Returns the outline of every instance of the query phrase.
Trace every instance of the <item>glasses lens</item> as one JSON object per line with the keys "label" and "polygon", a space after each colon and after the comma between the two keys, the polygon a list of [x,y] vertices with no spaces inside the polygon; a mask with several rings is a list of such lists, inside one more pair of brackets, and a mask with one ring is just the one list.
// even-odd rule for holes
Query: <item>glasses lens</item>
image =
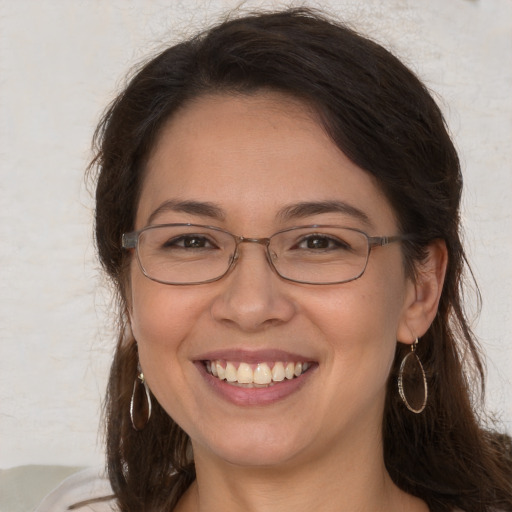
{"label": "glasses lens", "polygon": [[288,279],[301,282],[315,284],[328,284],[344,282],[358,278],[364,271],[367,263],[369,251],[368,238],[364,233],[351,229],[329,226],[316,226],[314,227],[296,228],[285,231],[273,236],[269,247],[269,251],[273,265],[281,276]]}
{"label": "glasses lens", "polygon": [[172,284],[190,284],[210,281],[221,277],[228,269],[235,250],[235,241],[231,235],[223,231],[196,225],[169,225],[152,227],[140,232],[137,250],[140,264],[145,274],[152,279],[160,282]]}

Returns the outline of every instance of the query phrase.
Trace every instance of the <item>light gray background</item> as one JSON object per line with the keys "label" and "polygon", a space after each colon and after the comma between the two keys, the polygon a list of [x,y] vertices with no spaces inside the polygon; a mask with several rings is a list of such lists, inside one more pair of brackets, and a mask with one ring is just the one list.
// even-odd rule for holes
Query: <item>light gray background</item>
{"label": "light gray background", "polygon": [[[239,3],[234,1],[124,0],[0,0],[0,464],[0,468],[29,464],[89,465],[102,461],[101,436],[98,432],[101,402],[114,341],[109,312],[109,292],[99,276],[91,234],[92,202],[82,176],[90,155],[90,139],[99,114],[121,86],[127,70],[143,56],[202,27]],[[412,66],[439,97],[462,158],[466,184],[463,215],[468,252],[484,299],[481,319],[473,325],[487,354],[489,375],[488,404],[512,431],[512,225],[512,0],[336,0],[303,4],[323,6],[390,48]],[[283,6],[284,2],[247,1],[242,9]],[[470,293],[467,304],[475,304]]]}

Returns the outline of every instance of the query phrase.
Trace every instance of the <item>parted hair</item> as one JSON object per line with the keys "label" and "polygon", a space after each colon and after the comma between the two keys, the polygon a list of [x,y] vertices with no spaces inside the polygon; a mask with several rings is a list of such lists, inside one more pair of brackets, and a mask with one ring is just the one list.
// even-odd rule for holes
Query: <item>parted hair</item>
{"label": "parted hair", "polygon": [[108,472],[121,512],[170,511],[196,476],[189,437],[153,398],[153,415],[144,430],[134,431],[129,417],[130,399],[137,372],[137,345],[127,322],[125,295],[130,254],[121,248],[121,235],[132,230],[146,163],[166,121],[193,99],[205,94],[247,94],[267,90],[285,93],[312,106],[333,143],[363,170],[373,176],[395,211],[401,233],[414,233],[414,241],[403,242],[405,268],[413,279],[415,266],[426,256],[425,248],[434,240],[443,239],[448,251],[448,268],[437,315],[416,350],[428,376],[429,396],[425,412],[416,415],[407,410],[398,396],[396,383],[399,365],[409,347],[398,343],[388,386],[382,429],[385,462],[392,479],[400,488],[424,500],[436,512],[451,511],[457,508],[470,512],[512,509],[512,460],[510,438],[496,432],[486,423],[480,407],[484,388],[483,362],[463,308],[465,276],[470,276],[461,242],[459,210],[462,184],[459,160],[439,108],[422,81],[386,49],[342,24],[312,10],[301,8],[230,18],[184,42],[169,47],[137,69],[101,119],[94,138],[95,155],[89,170],[97,181],[95,227],[97,248],[103,268],[116,286],[119,310],[119,335],[108,386],[106,413]]}

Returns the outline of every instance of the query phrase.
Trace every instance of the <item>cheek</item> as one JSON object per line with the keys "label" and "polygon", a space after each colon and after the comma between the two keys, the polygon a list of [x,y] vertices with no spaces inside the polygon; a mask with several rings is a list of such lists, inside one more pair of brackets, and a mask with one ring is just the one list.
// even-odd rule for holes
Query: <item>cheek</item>
{"label": "cheek", "polygon": [[363,385],[366,378],[386,381],[394,357],[397,340],[397,330],[402,319],[405,300],[405,282],[400,273],[373,275],[370,271],[359,280],[345,284],[337,290],[318,296],[316,305],[317,316],[316,325],[323,326],[325,340],[328,340],[334,366],[343,368],[349,378]]}
{"label": "cheek", "polygon": [[177,344],[185,334],[188,327],[192,324],[191,318],[196,312],[199,306],[198,301],[192,299],[186,289],[164,285],[153,281],[145,277],[140,271],[137,266],[133,264],[131,274],[130,299],[130,320],[133,334],[138,344],[155,346],[162,345]]}
{"label": "cheek", "polygon": [[132,274],[130,319],[132,331],[138,346],[140,362],[152,391],[157,392],[158,383],[163,384],[163,380],[173,379],[182,365],[177,363],[186,360],[185,350],[187,346],[184,342],[196,324],[204,303],[192,289],[186,290],[176,287],[171,287],[149,280],[136,269]]}
{"label": "cheek", "polygon": [[[360,347],[378,344],[382,341],[396,343],[396,332],[401,319],[404,295],[400,290],[394,290],[388,286],[383,285],[365,289],[344,289],[337,293],[333,293],[330,298],[324,296],[320,298],[317,310],[322,317],[318,325],[324,325],[329,332],[328,339],[335,340],[340,336],[344,339],[351,340],[348,345]],[[362,337],[366,339],[365,343],[361,343]]]}
{"label": "cheek", "polygon": [[[186,340],[191,338],[190,333],[194,329],[200,314],[201,300],[196,296],[193,300],[190,291],[174,287],[170,287],[151,281],[143,276],[134,276],[132,283],[132,304],[130,316],[133,334],[138,346],[139,360],[149,387],[156,399],[171,417],[181,424],[181,419],[188,417],[181,397],[189,397],[187,383],[190,379],[190,374],[196,371],[189,359],[191,346]],[[191,396],[189,402],[194,403]]]}

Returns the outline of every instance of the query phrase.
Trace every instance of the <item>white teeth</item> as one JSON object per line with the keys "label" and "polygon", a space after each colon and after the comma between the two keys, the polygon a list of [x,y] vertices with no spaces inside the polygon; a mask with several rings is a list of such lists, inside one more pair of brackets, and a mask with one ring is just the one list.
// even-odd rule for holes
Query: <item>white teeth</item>
{"label": "white teeth", "polygon": [[272,380],[275,382],[280,382],[284,380],[285,378],[285,371],[284,366],[282,362],[278,362],[276,363],[275,363],[272,369]]}
{"label": "white teeth", "polygon": [[225,374],[225,379],[229,382],[233,382],[237,381],[237,370],[233,364],[229,362],[226,363]]}
{"label": "white teeth", "polygon": [[240,363],[237,373],[237,378],[236,380],[240,383],[248,384],[253,382],[253,372],[250,366],[246,363]]}
{"label": "white teeth", "polygon": [[293,378],[295,374],[295,365],[292,363],[288,363],[285,368],[285,375],[286,379],[293,379]]}
{"label": "white teeth", "polygon": [[274,363],[271,370],[271,364],[265,362],[257,363],[253,371],[254,366],[244,362],[238,363],[238,369],[233,362],[226,361],[224,365],[219,359],[214,361],[205,361],[205,367],[207,372],[221,380],[225,380],[230,383],[247,387],[266,387],[278,382],[282,382],[286,379],[290,380],[303,374],[306,370],[310,368],[312,364],[305,362],[292,362],[284,363],[279,361]]}
{"label": "white teeth", "polygon": [[225,370],[223,366],[217,361],[214,366],[215,366],[217,374],[216,376],[221,380],[224,380],[225,378]]}
{"label": "white teeth", "polygon": [[254,371],[253,378],[253,382],[256,384],[269,384],[272,380],[272,373],[269,367],[266,363],[259,363]]}

